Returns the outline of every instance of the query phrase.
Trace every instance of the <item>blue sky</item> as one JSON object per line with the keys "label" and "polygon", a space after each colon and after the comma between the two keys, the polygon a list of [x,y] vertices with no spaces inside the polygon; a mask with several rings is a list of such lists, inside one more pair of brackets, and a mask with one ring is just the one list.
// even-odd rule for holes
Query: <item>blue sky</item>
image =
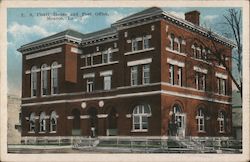
{"label": "blue sky", "polygon": [[[87,33],[99,30],[110,26],[114,22],[122,18],[142,10],[145,8],[120,8],[116,7],[114,8],[8,8],[7,27],[8,32],[7,35],[8,42],[7,55],[8,53],[7,59],[8,89],[8,93],[11,94],[20,95],[21,89],[21,77],[22,59],[21,54],[17,50],[20,46],[25,44],[70,28],[79,31],[83,33]],[[204,8],[162,8],[165,10],[181,18],[184,18],[184,13],[193,10],[197,10],[201,13],[200,17],[201,25],[211,29],[211,30],[223,35],[229,30],[221,23],[224,21],[223,17],[226,13],[227,8]],[[70,20],[66,19],[62,20],[47,20],[47,16],[41,15],[47,13],[51,14],[54,13],[71,15],[77,13],[77,16],[70,16]],[[50,17],[53,18],[60,18],[55,16]]]}

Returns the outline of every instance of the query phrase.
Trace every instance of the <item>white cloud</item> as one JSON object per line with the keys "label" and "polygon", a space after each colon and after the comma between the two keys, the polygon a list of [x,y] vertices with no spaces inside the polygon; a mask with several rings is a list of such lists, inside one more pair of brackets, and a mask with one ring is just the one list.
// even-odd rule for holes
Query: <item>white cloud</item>
{"label": "white cloud", "polygon": [[169,13],[179,18],[185,19],[185,13],[183,12],[169,11]]}
{"label": "white cloud", "polygon": [[106,19],[106,23],[109,24],[111,24],[118,20],[119,20],[125,17],[126,15],[127,17],[127,15],[119,13],[120,12],[115,11],[111,11],[110,13],[109,11],[109,15]]}
{"label": "white cloud", "polygon": [[205,20],[203,21],[212,21],[220,16],[216,15],[207,15],[206,16],[205,15],[203,19]]}
{"label": "white cloud", "polygon": [[[32,34],[33,35],[37,35],[42,37],[43,36],[48,36],[50,33],[43,28],[37,25],[29,26],[20,24],[16,22],[15,22],[9,27],[8,31],[13,37],[15,39],[21,40],[25,40],[26,38]],[[14,42],[10,42],[8,43],[12,43]]]}

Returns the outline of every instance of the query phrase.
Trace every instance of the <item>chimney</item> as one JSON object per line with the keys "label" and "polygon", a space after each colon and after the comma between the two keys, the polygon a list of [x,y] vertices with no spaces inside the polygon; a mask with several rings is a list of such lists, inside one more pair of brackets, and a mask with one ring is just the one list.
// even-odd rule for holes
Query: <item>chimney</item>
{"label": "chimney", "polygon": [[186,20],[196,25],[199,25],[200,22],[199,21],[200,12],[195,10],[193,11],[192,11],[185,13],[185,20]]}

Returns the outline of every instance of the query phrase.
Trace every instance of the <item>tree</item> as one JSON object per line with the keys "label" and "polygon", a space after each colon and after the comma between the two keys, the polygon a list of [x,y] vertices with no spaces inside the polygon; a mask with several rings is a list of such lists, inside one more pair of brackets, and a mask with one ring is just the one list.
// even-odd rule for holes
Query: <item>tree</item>
{"label": "tree", "polygon": [[225,25],[227,25],[233,34],[233,38],[236,44],[236,56],[232,56],[232,60],[233,58],[236,62],[237,66],[237,70],[238,74],[237,76],[233,76],[231,71],[230,74],[229,74],[240,93],[242,99],[242,46],[241,29],[242,17],[241,10],[231,9],[229,9],[227,15],[224,15],[225,21]]}
{"label": "tree", "polygon": [[227,10],[227,15],[223,16],[225,21],[223,24],[223,28],[229,29],[230,33],[222,33],[228,36],[231,36],[231,39],[234,39],[235,43],[235,50],[233,51],[232,58],[236,63],[237,69],[237,74],[235,75],[232,71],[232,70],[228,65],[227,61],[227,57],[226,53],[223,48],[219,48],[215,41],[216,37],[216,34],[210,30],[208,33],[212,46],[212,51],[210,57],[207,58],[208,61],[214,61],[223,66],[226,70],[229,76],[237,88],[240,94],[240,95],[242,99],[242,48],[241,29],[242,25],[241,24],[241,15],[241,10],[232,9],[228,9],[230,10]]}

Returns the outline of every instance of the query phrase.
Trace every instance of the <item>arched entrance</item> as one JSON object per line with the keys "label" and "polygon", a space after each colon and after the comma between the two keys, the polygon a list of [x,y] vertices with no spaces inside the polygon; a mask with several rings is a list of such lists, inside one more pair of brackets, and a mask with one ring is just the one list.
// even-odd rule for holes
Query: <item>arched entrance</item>
{"label": "arched entrance", "polygon": [[89,117],[90,132],[91,137],[96,137],[98,134],[98,126],[97,109],[92,107],[92,108],[89,109],[88,112],[90,119]]}
{"label": "arched entrance", "polygon": [[80,122],[80,111],[77,109],[75,109],[73,110],[72,111],[73,120],[72,125],[72,135],[81,135]]}
{"label": "arched entrance", "polygon": [[107,128],[107,130],[106,135],[109,136],[113,136],[117,135],[117,110],[116,112],[115,108],[112,108],[108,115]]}
{"label": "arched entrance", "polygon": [[184,113],[183,112],[180,105],[178,104],[174,104],[174,106],[172,108],[172,112],[173,112],[172,116],[172,120],[174,124],[173,130],[174,128],[174,134],[178,136],[184,137],[185,136],[186,126],[186,114]]}

